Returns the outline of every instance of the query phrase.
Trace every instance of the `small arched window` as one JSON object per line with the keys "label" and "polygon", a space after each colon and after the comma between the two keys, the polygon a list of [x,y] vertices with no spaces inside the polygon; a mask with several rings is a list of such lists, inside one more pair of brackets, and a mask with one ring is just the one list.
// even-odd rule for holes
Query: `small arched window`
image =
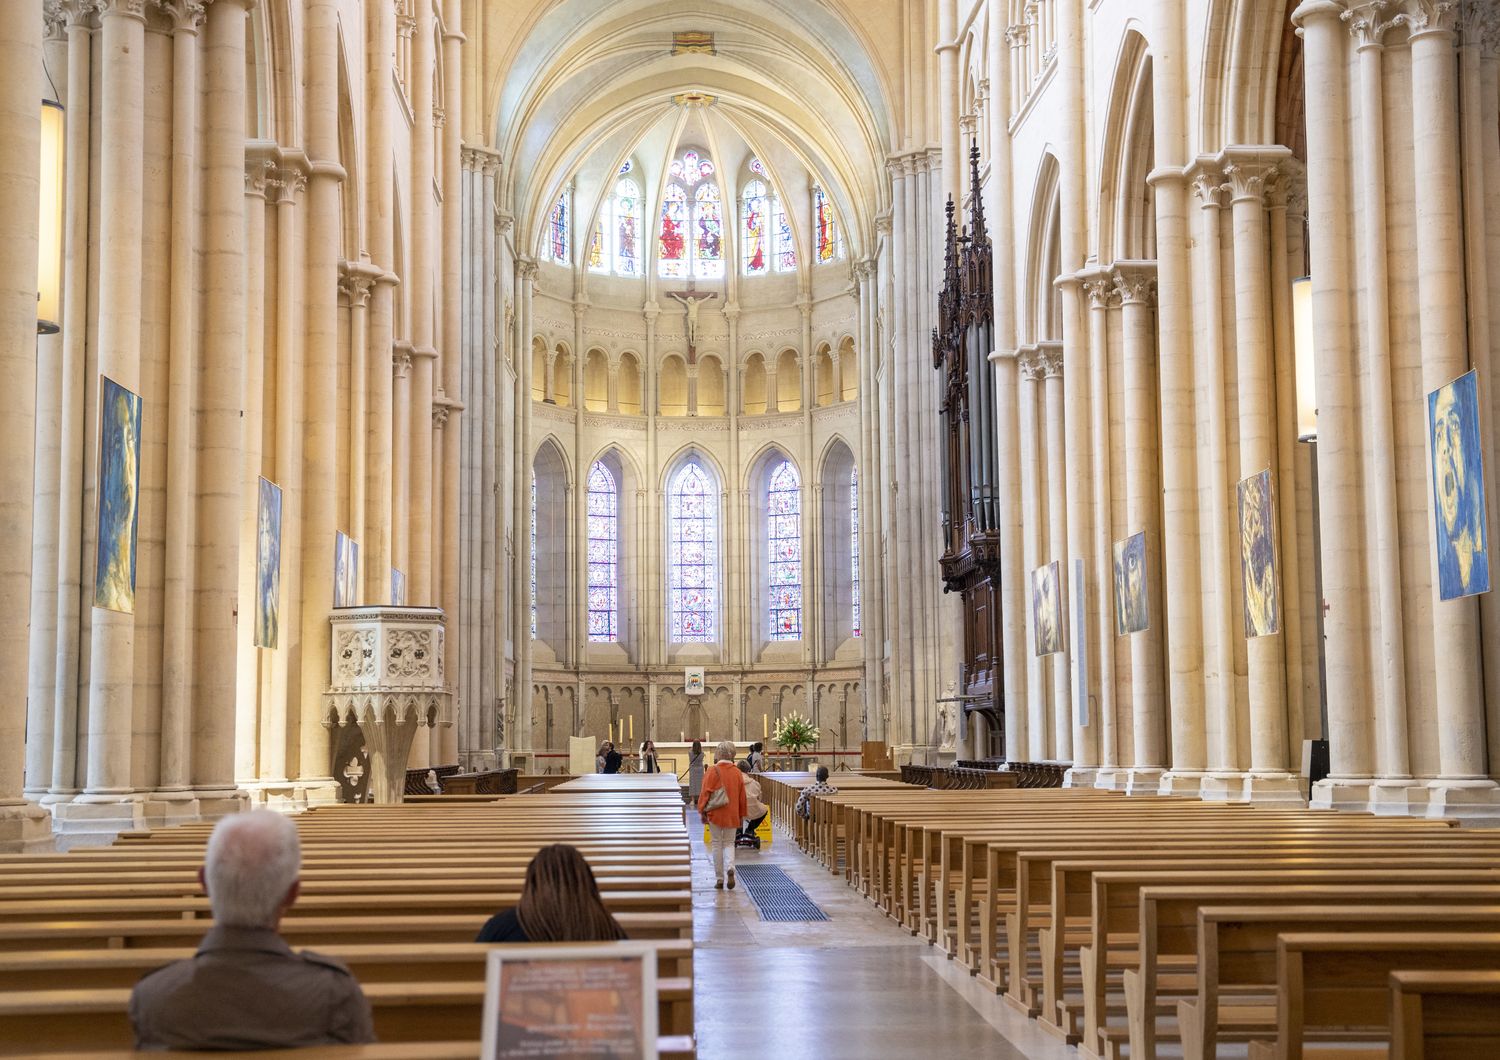
{"label": "small arched window", "polygon": [[820,265],[842,258],[842,244],[834,217],[832,205],[825,193],[820,187],[815,187],[813,192],[814,198],[814,216],[816,239],[816,254],[815,261]]}
{"label": "small arched window", "polygon": [[592,642],[612,642],[618,638],[619,554],[619,497],[615,477],[603,463],[597,461],[592,465],[587,482],[587,561],[588,565],[587,598],[588,639]]}
{"label": "small arched window", "polygon": [[568,193],[565,189],[554,206],[549,219],[549,251],[554,261],[566,265],[569,261],[569,216]]}
{"label": "small arched window", "polygon": [[769,639],[775,641],[796,640],[801,638],[802,596],[802,557],[800,511],[801,502],[800,483],[795,467],[788,461],[783,461],[772,471],[767,488],[767,521],[769,604]]}
{"label": "small arched window", "polygon": [[718,500],[714,479],[695,457],[673,475],[668,491],[670,639],[672,643],[713,643],[717,638],[717,540]]}

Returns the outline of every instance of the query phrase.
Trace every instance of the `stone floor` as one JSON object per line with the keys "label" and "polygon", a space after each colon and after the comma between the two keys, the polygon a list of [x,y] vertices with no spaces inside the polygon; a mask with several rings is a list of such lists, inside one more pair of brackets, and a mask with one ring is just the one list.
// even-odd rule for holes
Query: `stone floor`
{"label": "stone floor", "polygon": [[924,1057],[934,1060],[1071,1060],[1077,1052],[1041,1032],[932,947],[901,930],[843,882],[806,857],[779,831],[769,850],[737,853],[742,860],[780,865],[831,918],[826,923],[763,923],[745,890],[715,891],[711,864],[695,814],[692,819],[695,935],[695,1008],[699,1055],[705,1060],[772,1057],[817,1060]]}

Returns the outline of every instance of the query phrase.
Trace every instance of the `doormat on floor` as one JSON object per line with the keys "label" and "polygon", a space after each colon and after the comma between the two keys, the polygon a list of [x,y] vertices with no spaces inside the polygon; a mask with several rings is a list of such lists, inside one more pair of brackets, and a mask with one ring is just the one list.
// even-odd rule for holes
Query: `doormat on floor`
{"label": "doormat on floor", "polygon": [[782,869],[774,865],[741,865],[736,867],[736,874],[757,906],[761,920],[777,922],[828,921],[828,917]]}

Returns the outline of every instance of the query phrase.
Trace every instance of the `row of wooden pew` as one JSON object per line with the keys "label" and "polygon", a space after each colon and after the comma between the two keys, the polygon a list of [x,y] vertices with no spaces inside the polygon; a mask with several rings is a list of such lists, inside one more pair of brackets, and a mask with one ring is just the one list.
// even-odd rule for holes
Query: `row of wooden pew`
{"label": "row of wooden pew", "polygon": [[785,808],[805,779],[771,774],[772,808],[807,851],[912,933],[923,936],[1085,1056],[1148,1058],[1179,1048],[1187,1059],[1250,1052],[1251,1057],[1401,1058],[1500,1055],[1500,833],[1457,829],[1452,822],[1267,808],[1091,790],[942,791],[839,777],[839,794],[816,796],[810,822],[787,816]]}
{"label": "row of wooden pew", "polygon": [[[633,940],[649,940],[656,947],[663,1056],[693,1055],[692,905],[689,848],[678,789],[669,777],[642,776],[579,779],[545,794],[505,797],[486,803],[321,807],[296,818],[303,851],[302,894],[282,922],[281,933],[294,948],[311,947],[348,963],[371,1002],[380,1046],[327,1049],[329,1057],[478,1055],[487,946],[471,941],[487,917],[517,902],[528,862],[541,846],[562,841],[577,846],[591,863],[605,902]],[[211,921],[208,902],[196,879],[211,825],[195,824],[120,837],[114,845],[62,854],[0,856],[0,1054],[133,1055],[126,1008],[132,984],[151,969],[192,954]]]}

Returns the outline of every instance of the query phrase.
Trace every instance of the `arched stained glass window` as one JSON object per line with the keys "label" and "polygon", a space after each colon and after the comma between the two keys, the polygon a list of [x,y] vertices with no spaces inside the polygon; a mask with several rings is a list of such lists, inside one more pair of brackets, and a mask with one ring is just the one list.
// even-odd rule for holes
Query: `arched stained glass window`
{"label": "arched stained glass window", "polygon": [[590,470],[587,482],[587,562],[588,566],[587,605],[588,639],[594,642],[610,642],[617,639],[619,526],[618,513],[619,497],[615,478],[602,462],[595,462]]}
{"label": "arched stained glass window", "polygon": [[[759,179],[748,182],[742,197],[742,217],[741,240],[743,268],[746,275],[765,274],[770,264],[767,242],[768,226],[767,210],[768,202],[766,184]],[[758,164],[758,160],[752,163],[752,168]]]}
{"label": "arched stained glass window", "polygon": [[775,243],[775,267],[778,272],[796,271],[797,265],[797,254],[791,228],[783,204],[777,199],[774,206],[773,232]]}
{"label": "arched stained glass window", "polygon": [[554,206],[549,219],[549,245],[550,253],[554,261],[565,264],[569,261],[569,221],[568,194],[565,190]]}
{"label": "arched stained glass window", "polygon": [[717,537],[718,498],[714,479],[696,459],[692,459],[673,476],[668,492],[670,639],[673,643],[710,643],[716,641]]}
{"label": "arched stained glass window", "polygon": [[[604,250],[604,223],[601,215],[600,220],[596,221],[591,238],[587,259],[587,266],[590,271],[601,272],[607,272],[609,267]],[[606,205],[605,212],[609,209]]]}
{"label": "arched stained glass window", "polygon": [[702,278],[716,278],[723,275],[723,220],[720,197],[716,185],[709,182],[699,185],[696,194],[693,275]]}
{"label": "arched stained glass window", "polygon": [[776,641],[801,639],[802,594],[801,571],[800,483],[796,470],[790,461],[783,461],[771,474],[767,490],[767,524],[770,640]]}
{"label": "arched stained glass window", "polygon": [[689,225],[687,197],[683,187],[675,182],[667,186],[662,205],[659,239],[659,272],[662,277],[674,278],[687,276],[689,267],[687,241]]}
{"label": "arched stained glass window", "polygon": [[696,151],[689,150],[680,158],[672,162],[669,171],[672,180],[682,182],[691,188],[701,180],[711,177],[715,170],[711,161],[698,155]]}
{"label": "arched stained glass window", "polygon": [[816,234],[816,262],[822,264],[835,260],[843,254],[831,203],[820,187],[814,187],[814,215]]}
{"label": "arched stained glass window", "polygon": [[634,179],[621,179],[616,184],[613,214],[615,246],[614,253],[614,269],[620,275],[635,276],[641,273],[640,259],[641,255],[640,239],[642,204],[640,187]]}
{"label": "arched stained glass window", "polygon": [[859,521],[858,481],[857,470],[852,470],[850,481],[850,523],[851,529],[850,562],[852,589],[852,636],[859,638],[862,634],[859,534],[860,530]]}
{"label": "arched stained glass window", "polygon": [[537,469],[531,468],[531,640],[537,639]]}

